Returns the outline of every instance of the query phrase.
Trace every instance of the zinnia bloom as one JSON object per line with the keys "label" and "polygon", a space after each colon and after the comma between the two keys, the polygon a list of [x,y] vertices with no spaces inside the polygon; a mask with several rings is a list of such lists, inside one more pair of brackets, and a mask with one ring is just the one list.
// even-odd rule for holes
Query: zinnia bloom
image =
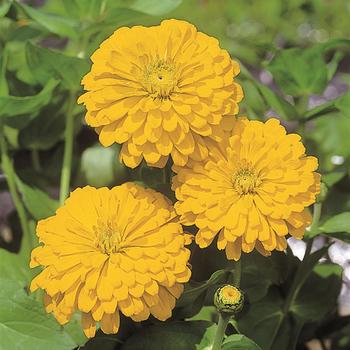
{"label": "zinnia bloom", "polygon": [[91,58],[93,64],[91,70],[82,80],[86,93],[79,98],[78,103],[84,103],[87,109],[86,120],[87,124],[95,128],[98,133],[101,144],[107,147],[114,143],[123,144],[120,155],[121,159],[128,167],[135,168],[144,158],[149,166],[163,167],[171,154],[174,164],[185,165],[190,157],[200,161],[208,156],[207,138],[220,142],[223,136],[222,125],[229,118],[238,113],[238,103],[243,97],[242,89],[233,79],[239,72],[239,64],[232,60],[226,50],[221,49],[216,39],[197,31],[195,27],[187,22],[176,20],[165,20],[158,26],[149,27],[137,26],[130,28],[124,27],[117,30],[109,38],[104,41]]}
{"label": "zinnia bloom", "polygon": [[184,234],[171,203],[162,194],[128,183],[111,189],[87,187],[76,189],[66,201],[64,206],[57,210],[55,215],[38,223],[37,234],[42,245],[32,250],[31,267],[42,265],[45,269],[31,282],[31,292],[41,287],[45,292],[44,302],[47,312],[53,312],[59,323],[64,324],[68,322],[74,312],[78,310],[82,312],[82,324],[85,334],[89,337],[94,337],[96,329],[96,322],[100,322],[103,333],[117,333],[119,326],[120,312],[136,321],[146,320],[151,314],[160,320],[164,320],[170,317],[176,301],[183,291],[183,283],[188,281],[191,273],[187,265],[190,253],[184,246],[188,237]]}
{"label": "zinnia bloom", "polygon": [[306,208],[314,203],[320,188],[320,175],[314,172],[318,166],[317,158],[306,156],[300,135],[287,133],[277,119],[272,118],[265,123],[258,121],[237,120],[230,136],[226,142],[212,149],[208,158],[205,162],[190,161],[185,168],[173,167],[178,174],[174,179],[173,186],[176,191],[177,202],[175,208],[185,225],[196,225],[199,229],[195,240],[201,248],[208,247],[217,235],[217,249],[226,249],[227,259],[239,260],[242,251],[248,253],[255,249],[267,256],[274,249],[281,251],[287,247],[286,238],[288,234],[298,239],[302,238],[306,227],[311,223],[311,216]]}

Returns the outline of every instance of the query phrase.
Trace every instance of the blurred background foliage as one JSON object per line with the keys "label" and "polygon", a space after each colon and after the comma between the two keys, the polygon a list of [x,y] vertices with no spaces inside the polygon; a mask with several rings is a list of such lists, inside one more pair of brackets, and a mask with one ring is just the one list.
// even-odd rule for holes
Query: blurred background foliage
{"label": "blurred background foliage", "polygon": [[[89,56],[119,26],[158,24],[164,18],[183,19],[193,23],[202,31],[217,38],[222,46],[241,64],[240,82],[244,87],[245,98],[241,105],[241,113],[262,121],[271,116],[278,116],[290,132],[300,132],[309,153],[318,156],[326,191],[320,224],[306,234],[312,253],[302,265],[299,259],[305,250],[305,243],[291,241],[287,254],[276,253],[268,259],[252,254],[243,258],[243,287],[250,301],[238,320],[232,322],[224,349],[276,350],[309,349],[349,350],[350,346],[350,268],[350,186],[349,182],[350,148],[350,44],[349,40],[350,2],[346,0],[161,0],[0,0],[0,122],[2,126],[0,192],[0,339],[0,349],[70,350],[87,342],[75,320],[61,329],[51,316],[45,315],[39,297],[27,295],[26,289],[33,273],[27,266],[29,249],[37,244],[34,234],[35,222],[52,214],[58,206],[59,187],[64,149],[67,115],[74,116],[73,166],[71,180],[71,188],[88,184],[95,186],[113,186],[129,180],[139,181],[160,191],[174,199],[162,171],[141,166],[134,170],[128,169],[118,162],[119,146],[104,148],[98,144],[96,133],[83,122],[84,109],[75,102],[81,92],[80,80],[90,67]],[[204,349],[211,343],[216,321],[211,299],[216,286],[232,280],[232,274],[223,255],[214,246],[202,251],[192,246],[193,280],[178,303],[171,322],[164,325],[151,320],[143,323],[141,328],[126,319],[118,336],[99,335],[85,345],[83,349]],[[25,207],[23,212],[13,210],[18,200]],[[12,171],[15,181],[7,184],[6,179]],[[23,216],[29,217],[29,225],[22,227]],[[253,341],[235,334],[237,328]]]}

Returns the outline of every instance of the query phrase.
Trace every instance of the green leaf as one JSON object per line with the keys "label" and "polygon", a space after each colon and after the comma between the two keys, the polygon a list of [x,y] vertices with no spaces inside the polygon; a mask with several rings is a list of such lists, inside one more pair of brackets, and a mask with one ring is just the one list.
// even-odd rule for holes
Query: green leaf
{"label": "green leaf", "polygon": [[16,280],[22,287],[28,285],[32,276],[29,269],[28,262],[24,259],[23,259],[17,254],[11,253],[1,248],[0,249],[0,279],[3,278]]}
{"label": "green leaf", "polygon": [[142,12],[151,15],[157,16],[165,14],[173,10],[181,4],[182,0],[164,0],[160,1],[158,0],[133,0],[129,6],[128,4],[128,8]]}
{"label": "green leaf", "polygon": [[325,246],[309,255],[304,259],[303,263],[297,271],[294,278],[293,284],[291,288],[292,289],[293,289],[297,295],[297,293],[303,285],[306,280],[309,276],[312,271],[321,258],[325,255],[328,250],[329,246]]}
{"label": "green leaf", "polygon": [[6,78],[6,68],[8,59],[8,55],[7,51],[6,46],[5,46],[2,51],[2,55],[0,57],[0,96],[7,96],[9,92],[8,86]]}
{"label": "green leaf", "polygon": [[38,150],[47,150],[51,148],[63,138],[66,123],[65,116],[60,109],[60,106],[56,103],[51,102],[50,104],[42,109],[37,117],[29,122],[25,127],[20,129],[18,136],[19,145],[27,149]]}
{"label": "green leaf", "polygon": [[196,350],[201,350],[208,349],[210,344],[212,344],[216,329],[216,325],[205,321],[185,321],[181,322],[172,322],[148,326],[143,328],[138,332],[129,337],[125,342],[121,348],[121,350],[159,350],[163,349],[170,350],[187,350],[191,349]]}
{"label": "green leaf", "polygon": [[334,216],[326,220],[319,228],[320,231],[335,238],[342,240],[346,242],[350,242],[350,212],[344,212],[342,213]]}
{"label": "green leaf", "polygon": [[298,117],[298,113],[295,108],[295,107],[285,100],[285,99],[274,92],[266,86],[261,84],[258,84],[258,88],[266,101],[266,104],[278,115],[285,119],[290,120],[297,119]]}
{"label": "green leaf", "polygon": [[63,37],[68,37],[76,40],[79,36],[80,31],[78,22],[71,19],[54,14],[45,13],[43,11],[24,4],[22,3],[16,2],[16,5],[19,7],[32,19],[52,33],[56,34]]}
{"label": "green leaf", "polygon": [[344,53],[340,51],[336,51],[330,62],[328,63],[327,68],[328,72],[327,76],[327,80],[330,81],[334,76],[336,74],[339,63],[343,58],[344,57]]}
{"label": "green leaf", "polygon": [[28,65],[38,82],[43,84],[51,78],[54,78],[62,81],[63,86],[69,90],[76,90],[80,89],[80,82],[83,76],[89,70],[89,64],[87,61],[80,58],[68,56],[58,52],[34,45],[28,42],[26,48],[26,58]]}
{"label": "green leaf", "polygon": [[[241,76],[250,81],[258,90],[262,97],[265,102],[265,105],[272,109],[276,113],[280,116],[288,120],[298,119],[298,113],[295,107],[287,101],[282,97],[277,94],[268,87],[260,83],[256,80],[245,66],[240,62],[241,70]],[[253,100],[248,96],[249,107],[252,103],[253,109],[257,109],[258,105],[257,103],[252,101]],[[248,86],[248,92],[252,93],[253,90],[248,82],[243,83]],[[256,97],[256,92],[253,93]],[[259,110],[256,111],[259,113]]]}
{"label": "green leaf", "polygon": [[331,187],[341,180],[345,175],[346,174],[345,169],[340,169],[326,174],[322,174],[322,182],[324,182],[329,188]]}
{"label": "green leaf", "polygon": [[46,314],[43,308],[42,302],[36,301],[33,296],[28,296],[18,282],[12,279],[7,279],[0,276],[0,340],[0,350],[20,350],[24,349],[29,350],[70,350],[79,345],[57,322],[51,315]]}
{"label": "green leaf", "polygon": [[250,303],[254,303],[261,299],[267,294],[269,287],[273,284],[278,284],[282,282],[285,277],[286,260],[284,253],[274,252],[269,259],[259,254],[253,253],[242,257],[242,263],[243,269],[242,273],[244,276],[241,283],[241,287],[244,291]]}
{"label": "green leaf", "polygon": [[21,191],[23,201],[27,209],[33,217],[34,219],[39,220],[46,218],[55,214],[55,212],[59,205],[57,201],[49,197],[46,192],[43,191],[38,188],[30,186],[31,185],[26,184],[17,177],[16,180],[20,193]]}
{"label": "green leaf", "polygon": [[262,299],[257,302],[252,304],[237,317],[240,331],[245,335],[251,339],[264,350],[276,350],[287,349],[294,350],[296,345],[293,345],[298,338],[303,324],[300,320],[293,320],[289,314],[286,315],[283,310],[284,300],[282,299],[280,290],[276,287],[271,287],[268,294]]}
{"label": "green leaf", "polygon": [[91,23],[87,28],[84,35],[88,35],[91,39],[86,51],[87,51],[88,55],[95,51],[102,41],[106,39],[106,33],[110,33],[120,26],[142,22],[142,20],[148,16],[139,11],[134,10],[127,8],[121,8],[113,6],[113,3],[109,2],[110,5],[103,16],[103,20],[101,21]]}
{"label": "green leaf", "polygon": [[258,88],[256,83],[245,78],[242,82],[242,86],[244,93],[244,98],[240,106],[247,111],[248,115],[252,118],[252,113],[254,113],[256,117],[261,118],[267,110],[267,106]]}
{"label": "green leaf", "polygon": [[341,290],[342,282],[342,269],[339,265],[328,263],[326,264],[320,264],[315,267],[312,273],[302,288],[296,299],[291,306],[291,311],[306,322],[315,321],[319,321],[328,313],[336,310],[337,306],[337,300]]}
{"label": "green leaf", "polygon": [[63,1],[67,14],[72,17],[86,19],[90,20],[95,19],[91,22],[95,23],[94,24],[98,22],[98,17],[100,17],[102,13],[106,10],[108,11],[109,7],[113,5],[115,1],[88,0],[65,0]]}
{"label": "green leaf", "polygon": [[323,52],[317,47],[307,49],[293,48],[280,51],[267,67],[273,76],[276,82],[285,94],[295,96],[299,96],[308,95],[312,93],[317,94],[321,94],[324,90],[328,81],[328,71],[327,66],[323,58]]}
{"label": "green leaf", "polygon": [[204,282],[198,282],[192,281],[185,285],[185,290],[177,302],[173,315],[175,319],[179,319],[190,318],[196,315],[202,308],[205,302],[206,297],[210,299],[211,305],[213,301],[213,295],[215,287],[221,284],[226,282],[227,278],[230,274],[230,272],[225,270],[220,270],[215,272],[214,272],[208,280]]}
{"label": "green leaf", "polygon": [[[64,327],[65,332],[69,334],[69,335],[77,345],[83,345],[84,343],[84,348],[88,339],[86,337],[83,331],[81,323],[81,316],[79,313],[75,313],[71,318],[70,320]],[[105,349],[103,350],[107,350],[109,349]],[[79,350],[79,346],[78,349]]]}
{"label": "green leaf", "polygon": [[342,112],[346,115],[349,116],[350,108],[350,92],[348,92],[338,98],[335,102],[335,106]]}
{"label": "green leaf", "polygon": [[[25,54],[25,49],[27,38],[22,39],[20,37],[18,40],[12,39],[7,43],[6,48],[8,52],[8,57],[7,70],[14,73],[19,81],[23,82],[29,85],[35,85],[35,80],[32,73],[29,68],[26,61]],[[20,93],[24,93],[22,91],[23,87],[19,87],[18,89]],[[13,84],[11,77],[8,82]],[[43,84],[44,86],[49,79]]]}
{"label": "green leaf", "polygon": [[318,45],[320,51],[325,52],[329,50],[336,49],[336,48],[339,49],[340,47],[344,47],[348,49],[348,48],[350,45],[350,40],[348,39],[331,39],[324,43]]}
{"label": "green leaf", "polygon": [[53,91],[58,84],[58,81],[51,79],[47,83],[43,89],[36,95],[32,96],[19,97],[13,96],[0,96],[0,117],[12,117],[22,115],[26,118],[31,118],[31,114],[35,113],[41,108],[46,105],[50,102]]}
{"label": "green leaf", "polygon": [[216,319],[218,314],[215,306],[203,306],[197,314],[192,317],[187,319],[187,320],[191,321],[195,321],[199,320],[204,321],[212,321]]}
{"label": "green leaf", "polygon": [[322,232],[329,233],[343,232],[350,233],[350,212],[346,212],[339,214],[332,217],[324,222],[319,228]]}
{"label": "green leaf", "polygon": [[120,146],[117,146],[105,148],[99,144],[97,144],[92,147],[88,148],[83,152],[81,160],[81,170],[88,184],[96,187],[109,186],[116,182],[121,182],[126,177],[127,171],[124,165],[119,162],[118,157]]}
{"label": "green leaf", "polygon": [[192,304],[196,298],[197,299],[201,294],[206,293],[206,292],[210,286],[221,283],[224,281],[224,276],[228,274],[226,270],[219,270],[212,274],[208,281],[203,282],[199,283],[197,281],[197,285],[192,287],[189,284],[185,286],[185,290],[178,301],[177,304],[178,307],[182,307],[186,305]]}
{"label": "green leaf", "polygon": [[[272,346],[275,339],[273,337],[273,332],[279,328],[284,316],[282,309],[283,302],[279,294],[272,290],[271,289],[270,293],[258,302],[251,305],[246,313],[239,316],[238,321],[240,331],[258,344],[262,349],[269,350]],[[289,347],[285,346],[281,348],[286,349]]]}
{"label": "green leaf", "polygon": [[223,344],[222,349],[223,350],[261,350],[261,349],[256,343],[245,336],[241,334],[235,334],[226,338]]}
{"label": "green leaf", "polygon": [[344,115],[338,112],[339,113],[332,113],[325,115],[321,116],[314,121],[315,125],[315,128],[312,133],[309,134],[309,136],[318,146],[318,153],[329,158],[334,155],[337,155],[346,157],[350,155],[350,139],[348,136],[350,133],[350,118],[346,115]]}
{"label": "green leaf", "polygon": [[5,16],[7,13],[11,6],[11,2],[7,0],[4,0],[0,6],[0,18]]}
{"label": "green leaf", "polygon": [[29,262],[20,255],[7,252],[0,248],[0,350],[45,350],[49,349],[56,350],[70,350],[77,346],[85,343],[86,337],[84,336],[80,325],[75,318],[65,327],[60,326],[55,319],[44,311],[43,302],[35,300],[34,295],[28,295],[26,291],[32,277],[32,271],[29,267]]}
{"label": "green leaf", "polygon": [[338,109],[336,109],[334,101],[330,101],[315,107],[307,111],[305,115],[305,119],[313,119],[320,116],[336,111]]}

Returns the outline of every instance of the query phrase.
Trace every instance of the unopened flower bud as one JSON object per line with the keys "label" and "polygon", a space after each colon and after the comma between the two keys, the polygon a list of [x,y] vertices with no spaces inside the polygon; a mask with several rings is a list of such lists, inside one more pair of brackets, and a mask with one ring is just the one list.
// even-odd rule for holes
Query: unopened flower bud
{"label": "unopened flower bud", "polygon": [[216,290],[214,297],[214,303],[218,311],[222,313],[236,314],[242,310],[244,303],[244,296],[242,291],[238,288],[228,284],[220,287]]}

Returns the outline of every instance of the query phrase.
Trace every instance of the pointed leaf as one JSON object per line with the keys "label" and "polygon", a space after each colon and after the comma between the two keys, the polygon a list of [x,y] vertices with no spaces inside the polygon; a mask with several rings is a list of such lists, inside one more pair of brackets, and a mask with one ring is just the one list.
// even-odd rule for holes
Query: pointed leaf
{"label": "pointed leaf", "polygon": [[28,16],[39,24],[44,27],[50,32],[58,35],[64,37],[68,37],[74,39],[78,38],[80,33],[79,28],[78,22],[71,19],[54,14],[46,13],[41,10],[32,7],[16,1],[16,5],[20,7]]}
{"label": "pointed leaf", "polygon": [[222,349],[223,350],[261,350],[261,348],[253,341],[247,337],[241,334],[235,334],[226,338],[223,344]]}
{"label": "pointed leaf", "polygon": [[11,96],[0,96],[0,118],[5,117],[12,117],[22,115],[26,118],[30,118],[32,113],[36,112],[42,107],[46,105],[50,102],[53,91],[58,84],[58,80],[51,79],[47,83],[43,89],[36,95],[23,97]]}
{"label": "pointed leaf", "polygon": [[47,193],[43,191],[38,188],[30,186],[31,185],[26,184],[17,177],[16,181],[22,196],[23,201],[28,211],[32,214],[33,218],[37,220],[43,219],[53,215],[58,207],[59,206],[58,201],[53,199],[49,197]]}
{"label": "pointed leaf", "polygon": [[76,90],[80,88],[80,82],[83,76],[89,70],[89,63],[81,58],[68,56],[58,52],[34,45],[29,42],[26,47],[26,58],[28,65],[38,82],[43,84],[51,78],[62,80],[62,85],[70,90]]}

